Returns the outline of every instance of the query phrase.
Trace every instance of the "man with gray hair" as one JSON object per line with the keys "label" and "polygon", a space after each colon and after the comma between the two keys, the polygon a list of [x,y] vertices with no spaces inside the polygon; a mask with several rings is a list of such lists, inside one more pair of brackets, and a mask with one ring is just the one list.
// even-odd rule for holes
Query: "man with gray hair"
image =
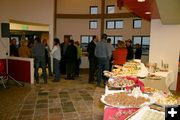
{"label": "man with gray hair", "polygon": [[103,75],[103,71],[105,70],[109,70],[109,59],[110,59],[108,47],[107,40],[107,36],[106,34],[102,34],[101,39],[99,42],[97,42],[95,49],[95,55],[97,58],[98,63],[97,67],[98,65],[97,78],[97,87],[100,87],[102,76],[103,76],[103,79],[104,85],[106,84],[107,78],[104,76]]}

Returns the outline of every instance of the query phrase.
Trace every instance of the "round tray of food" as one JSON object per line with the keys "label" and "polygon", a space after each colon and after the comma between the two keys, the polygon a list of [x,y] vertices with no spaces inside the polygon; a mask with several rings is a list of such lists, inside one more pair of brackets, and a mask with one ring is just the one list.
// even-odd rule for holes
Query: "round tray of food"
{"label": "round tray of food", "polygon": [[121,76],[114,78],[110,78],[108,81],[108,87],[115,88],[124,88],[128,86],[129,87],[131,87],[135,85],[135,82],[133,80],[129,79],[126,77],[119,77]]}
{"label": "round tray of food", "polygon": [[150,87],[144,87],[144,93],[151,94],[152,94],[158,91],[158,89]]}
{"label": "round tray of food", "polygon": [[107,88],[116,89],[122,89],[131,90],[135,87],[137,87],[137,86],[141,88],[142,92],[144,89],[144,83],[142,81],[141,82],[139,78],[131,76],[117,76],[119,77],[115,77],[109,78],[107,86],[109,87]]}
{"label": "round tray of food", "polygon": [[158,91],[158,92],[153,93],[152,97],[156,99],[156,100],[155,104],[159,105],[163,107],[171,105],[179,105],[180,103],[179,102],[180,98],[178,96],[172,95],[172,94],[168,92],[168,93],[162,91]]}
{"label": "round tray of food", "polygon": [[133,94],[129,94],[124,92],[118,92],[110,94],[102,95],[101,100],[101,102],[109,106],[115,107],[126,108],[131,108],[129,107],[137,108],[152,104],[156,101],[155,100],[147,95],[148,94],[143,94],[140,96],[134,96]]}
{"label": "round tray of food", "polygon": [[152,73],[149,73],[147,77],[148,79],[157,80],[161,80],[163,78],[160,76],[156,75]]}

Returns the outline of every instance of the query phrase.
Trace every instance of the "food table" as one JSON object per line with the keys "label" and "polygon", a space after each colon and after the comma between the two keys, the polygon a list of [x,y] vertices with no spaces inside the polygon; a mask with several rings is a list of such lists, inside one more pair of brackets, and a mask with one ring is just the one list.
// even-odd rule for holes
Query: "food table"
{"label": "food table", "polygon": [[161,90],[165,91],[169,91],[170,84],[171,85],[174,81],[174,76],[172,71],[167,71],[169,72],[158,72],[152,73],[156,76],[159,76],[159,78],[155,79],[157,78],[150,78],[152,77],[148,78],[142,79],[141,78],[142,82],[144,82],[145,86],[150,87],[151,87]]}
{"label": "food table", "polygon": [[[120,70],[116,70],[110,73],[106,71],[103,73],[109,77],[108,83],[105,87],[105,94],[101,96],[101,101],[105,104],[104,113],[104,120],[137,120],[137,117],[140,116],[143,118],[148,115],[153,116],[157,116],[157,120],[159,118],[163,120],[165,117],[165,113],[161,111],[157,110],[153,110],[159,107],[158,106],[165,106],[166,104],[171,105],[177,104],[177,101],[175,97],[169,93],[167,93],[163,92],[163,91],[168,91],[169,86],[171,85],[174,80],[173,77],[173,72],[159,72],[153,73],[153,77],[149,75],[147,69],[144,65],[143,62],[137,65],[141,67],[140,68],[134,65],[134,62],[133,65],[133,69],[128,66],[128,65],[124,68],[117,66],[116,67],[122,69]],[[133,92],[132,88],[127,90],[125,86],[124,88],[126,89],[110,89],[113,87],[110,85],[122,85],[122,83],[117,82],[119,79],[119,81],[123,81],[123,84],[130,85],[131,87],[132,82],[124,82],[124,76],[135,77],[135,79],[139,79],[138,86],[140,86],[141,90],[145,92],[143,88],[145,85],[146,89],[152,93],[143,93],[139,93],[143,96],[136,96],[137,91]],[[141,97],[145,97],[142,99],[148,99],[147,101],[145,100],[143,104],[134,105],[135,102],[136,104],[136,99],[132,98],[135,95],[136,98]],[[109,83],[109,81],[113,81],[113,78],[115,82],[113,83],[115,84]],[[130,94],[130,100],[126,99]],[[153,109],[147,106],[155,106]],[[130,68],[130,70],[125,69],[128,68]],[[154,103],[156,103],[156,104],[152,105],[150,105]],[[137,87],[136,83],[138,82],[134,82]],[[161,108],[160,110],[164,110],[164,108],[163,109]],[[123,97],[125,99],[120,99]],[[127,102],[127,101],[131,101],[132,102]],[[162,91],[158,91],[160,90],[164,90]],[[128,105],[127,107],[127,103],[129,103]],[[136,70],[138,71],[133,71]]]}

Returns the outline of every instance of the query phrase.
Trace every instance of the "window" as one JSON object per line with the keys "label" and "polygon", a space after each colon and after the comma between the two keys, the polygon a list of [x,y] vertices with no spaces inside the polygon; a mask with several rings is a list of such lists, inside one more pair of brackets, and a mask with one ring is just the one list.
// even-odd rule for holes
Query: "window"
{"label": "window", "polygon": [[89,29],[97,29],[97,21],[89,21]]}
{"label": "window", "polygon": [[88,51],[87,50],[88,43],[92,40],[92,35],[81,35],[81,40],[80,41],[81,47],[83,51],[84,52]]}
{"label": "window", "polygon": [[133,28],[137,29],[142,27],[142,20],[140,19],[136,19],[134,20],[133,21]]}
{"label": "window", "polygon": [[90,6],[90,14],[98,14],[98,7],[96,6]]}
{"label": "window", "polygon": [[109,14],[115,13],[115,5],[108,5],[106,9],[106,13]]}
{"label": "window", "polygon": [[123,37],[121,36],[109,36],[107,37],[111,39],[111,44],[115,47],[116,47],[119,40],[123,40]]}
{"label": "window", "polygon": [[148,36],[133,36],[133,40],[132,38],[133,43],[133,47],[135,50],[135,46],[138,42],[141,46],[142,48],[142,55],[149,55],[149,49],[150,41],[150,37]]}
{"label": "window", "polygon": [[108,20],[110,21],[106,21],[106,28],[109,29],[118,29],[123,28],[123,21],[121,20]]}

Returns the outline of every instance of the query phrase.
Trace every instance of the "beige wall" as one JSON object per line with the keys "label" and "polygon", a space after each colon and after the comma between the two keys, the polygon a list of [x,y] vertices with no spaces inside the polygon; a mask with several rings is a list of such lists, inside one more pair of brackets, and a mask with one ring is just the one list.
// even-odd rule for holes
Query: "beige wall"
{"label": "beige wall", "polygon": [[[142,20],[142,28],[140,29],[133,29],[133,19],[140,19],[138,18],[119,18],[118,20],[123,20],[123,28],[121,29],[106,29],[105,27],[104,31],[106,34],[111,35],[119,35],[123,36],[123,40],[132,39],[132,36],[137,36],[137,35],[141,36],[145,36],[150,35],[150,22],[145,20]],[[116,20],[118,19],[107,19],[104,21],[109,20]],[[106,26],[106,22],[105,21],[104,26]]]}
{"label": "beige wall", "polygon": [[[101,1],[103,0],[57,0],[57,13],[60,14],[60,13],[63,14],[61,13],[66,14],[89,14],[89,10],[90,6],[98,6],[98,12],[100,15],[101,9]],[[110,5],[115,5],[117,4],[117,0],[105,0],[105,6]],[[121,13],[128,12],[128,11],[124,6],[120,11],[119,9],[116,5],[115,8],[115,13]]]}
{"label": "beige wall", "polygon": [[80,36],[83,35],[99,35],[100,33],[100,25],[98,21],[98,29],[92,30],[89,29],[89,20],[85,19],[57,19],[57,25],[56,23],[57,32],[56,34],[59,39],[60,37],[61,43],[63,40],[63,36],[66,35],[72,35],[74,40],[80,40]]}
{"label": "beige wall", "polygon": [[[89,6],[100,6],[101,4],[101,0],[57,0],[57,13],[70,14],[89,14]],[[101,8],[99,8],[98,12],[101,12]]]}
{"label": "beige wall", "polygon": [[[95,19],[67,19],[57,18],[56,21],[56,35],[63,43],[63,36],[66,35],[72,35],[74,40],[80,40],[80,36],[83,35],[99,35],[100,37],[100,32],[101,26],[100,19],[96,19],[94,20],[98,20],[98,28],[95,30],[93,30],[89,29],[89,21]],[[98,12],[100,15],[101,9],[101,0],[57,0],[57,14],[89,14],[89,10],[90,6],[98,6]],[[123,20],[124,22],[124,27],[123,29],[109,30],[106,29],[106,22],[104,22],[104,28],[105,26],[104,32],[109,35],[122,35],[124,40],[128,39],[132,39],[132,36],[138,35],[141,36],[145,36],[150,35],[150,22],[145,20],[142,21],[142,29],[133,29],[133,19],[140,19],[138,18],[120,18],[117,20]],[[115,9],[115,13],[125,13],[129,12],[124,6],[120,11],[119,9],[116,5],[117,4],[117,0],[105,0],[105,6],[110,5],[115,5]],[[83,57],[81,68],[88,68],[87,57]],[[145,63],[149,62],[148,61],[148,56],[142,56],[142,61]],[[116,20],[114,19],[108,19],[111,20]]]}
{"label": "beige wall", "polygon": [[[53,38],[53,34],[54,20],[54,0],[16,0],[1,0],[0,5],[0,15],[1,15],[0,19],[0,23],[5,22],[7,23],[11,19],[15,20],[28,22],[45,24],[49,25],[49,29],[50,39],[54,39]],[[4,42],[6,47],[6,50],[4,49],[0,43],[0,52],[1,50],[0,58],[6,56],[6,52],[9,52],[9,40],[6,38],[1,38],[1,36],[0,36],[0,40]],[[50,44],[52,44],[52,40],[51,40]],[[1,31],[0,34],[1,35]]]}
{"label": "beige wall", "polygon": [[169,64],[169,70],[173,71],[174,73],[174,74],[175,81],[172,87],[172,89],[176,89],[177,77],[178,70],[178,66],[180,47],[180,25],[163,25],[160,20],[152,20],[151,23],[151,33],[150,50],[149,61],[152,62],[157,62],[158,66],[161,66],[161,60],[165,61],[163,62]]}

